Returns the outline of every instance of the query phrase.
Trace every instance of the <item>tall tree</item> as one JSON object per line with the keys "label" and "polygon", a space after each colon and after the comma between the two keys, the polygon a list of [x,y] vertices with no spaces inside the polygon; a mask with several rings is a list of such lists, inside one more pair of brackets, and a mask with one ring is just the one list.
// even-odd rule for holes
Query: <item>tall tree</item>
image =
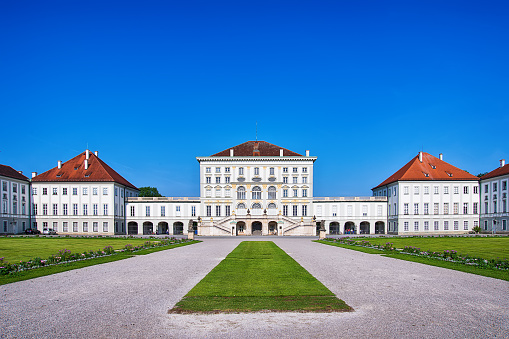
{"label": "tall tree", "polygon": [[155,187],[142,187],[138,188],[140,189],[139,197],[161,197],[163,196],[159,193],[157,188]]}

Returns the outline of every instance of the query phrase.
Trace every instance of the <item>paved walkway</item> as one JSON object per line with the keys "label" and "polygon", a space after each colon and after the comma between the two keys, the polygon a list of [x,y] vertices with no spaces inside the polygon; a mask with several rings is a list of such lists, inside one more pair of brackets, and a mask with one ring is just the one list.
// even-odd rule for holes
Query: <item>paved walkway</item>
{"label": "paved walkway", "polygon": [[509,282],[499,280],[313,243],[310,238],[262,238],[276,243],[338,296],[355,309],[352,313],[315,314],[295,313],[269,313],[202,315],[170,315],[166,312],[243,240],[260,240],[255,238],[201,238],[202,243],[21,282],[0,286],[0,338],[139,338],[196,337],[220,338],[289,337],[420,338],[509,337]]}

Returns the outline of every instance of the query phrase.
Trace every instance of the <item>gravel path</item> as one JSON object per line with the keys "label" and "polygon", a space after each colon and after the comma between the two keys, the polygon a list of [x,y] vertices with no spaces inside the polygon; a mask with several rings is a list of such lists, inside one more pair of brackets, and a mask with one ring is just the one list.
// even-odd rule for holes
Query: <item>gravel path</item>
{"label": "gravel path", "polygon": [[243,240],[260,240],[255,238],[201,238],[202,243],[21,282],[0,286],[0,338],[130,338],[205,337],[214,338],[293,337],[343,337],[422,338],[509,337],[509,283],[504,281],[314,243],[308,238],[262,238],[274,241],[340,298],[354,308],[356,312],[324,314],[272,313],[201,315],[170,315],[166,312]]}

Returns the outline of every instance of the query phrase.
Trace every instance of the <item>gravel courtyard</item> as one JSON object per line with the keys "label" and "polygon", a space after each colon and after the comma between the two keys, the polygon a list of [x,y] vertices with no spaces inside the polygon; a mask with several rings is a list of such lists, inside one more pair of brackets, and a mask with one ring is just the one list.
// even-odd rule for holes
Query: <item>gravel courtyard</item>
{"label": "gravel courtyard", "polygon": [[[312,238],[265,237],[203,238],[201,243],[119,261],[1,286],[0,338],[146,338],[193,337],[222,338],[287,337],[422,338],[509,337],[509,282],[455,271],[358,252],[311,242]],[[166,312],[243,240],[271,240],[284,250],[340,298],[354,308],[356,312],[323,314],[295,313],[268,313],[201,315],[170,315]]]}

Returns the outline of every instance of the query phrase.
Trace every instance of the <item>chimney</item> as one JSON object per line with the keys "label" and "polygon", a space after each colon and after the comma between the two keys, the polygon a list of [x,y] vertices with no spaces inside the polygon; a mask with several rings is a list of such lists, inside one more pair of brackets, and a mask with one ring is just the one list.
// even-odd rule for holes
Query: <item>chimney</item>
{"label": "chimney", "polygon": [[32,178],[36,177],[37,176],[37,172],[32,172]]}
{"label": "chimney", "polygon": [[60,160],[58,160],[58,166],[57,164],[58,169],[61,169],[62,165],[62,161]]}
{"label": "chimney", "polygon": [[234,149],[230,149],[230,157],[233,157],[234,155]]}
{"label": "chimney", "polygon": [[439,159],[442,160],[443,160],[443,155],[441,152],[439,155]]}
{"label": "chimney", "polygon": [[97,158],[98,156],[98,151],[95,151],[94,153]]}
{"label": "chimney", "polygon": [[422,164],[423,158],[423,152],[419,152],[419,160]]}
{"label": "chimney", "polygon": [[84,162],[84,165],[86,171],[88,168],[88,161],[87,158]]}
{"label": "chimney", "polygon": [[283,157],[283,149],[280,149],[280,157]]}
{"label": "chimney", "polygon": [[306,157],[309,157],[310,155],[310,151],[308,150],[305,151]]}
{"label": "chimney", "polygon": [[505,159],[501,159],[500,162],[500,167],[506,166],[505,165]]}
{"label": "chimney", "polygon": [[86,153],[86,159],[87,161],[90,157],[90,152],[87,148]]}

